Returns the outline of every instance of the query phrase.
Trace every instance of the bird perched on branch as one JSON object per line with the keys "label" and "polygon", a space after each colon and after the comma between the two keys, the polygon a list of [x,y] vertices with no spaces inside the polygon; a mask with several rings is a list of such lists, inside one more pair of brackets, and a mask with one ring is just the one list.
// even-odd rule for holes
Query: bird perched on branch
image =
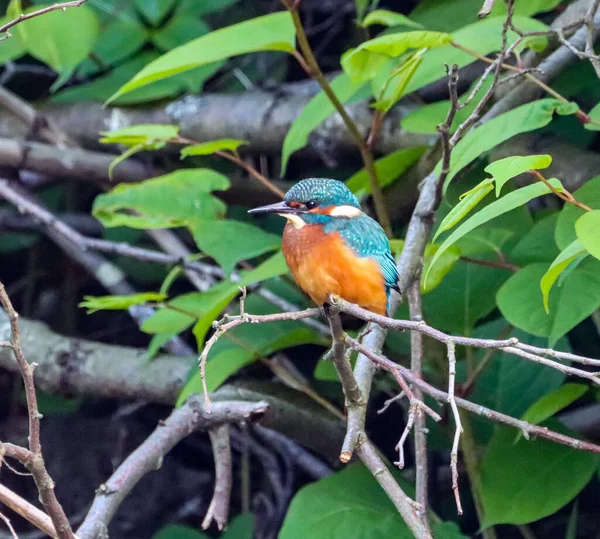
{"label": "bird perched on branch", "polygon": [[336,180],[311,178],[302,180],[288,191],[282,202],[256,208],[248,212],[253,214],[274,213],[286,218],[287,222],[283,234],[282,248],[287,264],[300,287],[320,306],[327,305],[330,295],[340,297],[378,314],[387,315],[391,290],[398,290],[398,274],[396,264],[391,252],[389,241],[380,225],[362,211],[358,200],[342,182]]}

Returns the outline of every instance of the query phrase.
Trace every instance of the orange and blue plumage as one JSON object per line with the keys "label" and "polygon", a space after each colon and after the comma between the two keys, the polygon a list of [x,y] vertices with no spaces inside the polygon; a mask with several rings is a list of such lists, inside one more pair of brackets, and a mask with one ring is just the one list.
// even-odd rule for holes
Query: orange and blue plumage
{"label": "orange and blue plumage", "polygon": [[335,180],[311,178],[301,181],[289,190],[282,202],[253,209],[249,213],[276,213],[288,219],[283,235],[282,249],[287,263],[297,283],[318,305],[326,304],[332,294],[379,314],[387,314],[391,290],[398,289],[398,272],[387,237],[379,224],[362,211],[358,200],[343,183]]}

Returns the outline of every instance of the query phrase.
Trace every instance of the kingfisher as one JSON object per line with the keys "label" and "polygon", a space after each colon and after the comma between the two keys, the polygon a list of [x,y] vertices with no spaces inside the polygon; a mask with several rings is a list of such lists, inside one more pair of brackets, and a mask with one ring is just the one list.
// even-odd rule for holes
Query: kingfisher
{"label": "kingfisher", "polygon": [[362,211],[358,200],[343,182],[331,179],[311,178],[300,181],[287,192],[283,201],[249,210],[252,214],[275,213],[287,219],[283,234],[282,249],[287,264],[298,285],[317,305],[327,307],[330,296],[337,296],[378,314],[388,315],[391,290],[398,290],[398,273],[387,236],[378,223]]}

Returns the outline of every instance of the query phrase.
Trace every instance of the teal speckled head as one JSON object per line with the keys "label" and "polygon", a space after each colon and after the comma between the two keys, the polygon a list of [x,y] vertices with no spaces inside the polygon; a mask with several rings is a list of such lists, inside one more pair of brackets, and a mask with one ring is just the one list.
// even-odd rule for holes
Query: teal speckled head
{"label": "teal speckled head", "polygon": [[358,200],[346,186],[343,182],[330,179],[311,178],[300,181],[287,192],[282,202],[250,210],[250,213],[276,213],[285,217],[298,225],[307,224],[333,225],[336,221],[347,220],[363,215]]}
{"label": "teal speckled head", "polygon": [[343,182],[331,179],[311,178],[300,181],[287,192],[285,196],[284,201],[289,204],[294,202],[306,205],[312,202],[321,207],[338,206],[351,206],[356,208],[360,208],[359,201],[346,186]]}

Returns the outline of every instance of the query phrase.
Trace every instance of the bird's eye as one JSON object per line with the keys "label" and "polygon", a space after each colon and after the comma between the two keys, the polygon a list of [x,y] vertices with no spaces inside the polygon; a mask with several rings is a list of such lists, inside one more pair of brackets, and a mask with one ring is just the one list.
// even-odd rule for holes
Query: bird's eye
{"label": "bird's eye", "polygon": [[316,208],[318,204],[317,203],[317,202],[313,200],[309,200],[311,201],[306,202],[305,207],[309,210]]}

